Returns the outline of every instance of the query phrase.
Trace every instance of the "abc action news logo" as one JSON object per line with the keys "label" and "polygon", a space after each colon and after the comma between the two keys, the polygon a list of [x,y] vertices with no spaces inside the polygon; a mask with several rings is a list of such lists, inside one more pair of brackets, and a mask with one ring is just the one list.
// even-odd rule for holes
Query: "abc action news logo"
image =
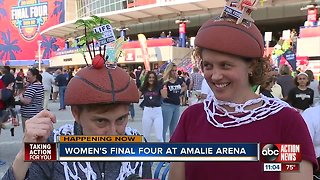
{"label": "abc action news logo", "polygon": [[259,147],[261,147],[261,160],[264,162],[301,162],[302,157],[301,156],[301,146],[298,144],[263,144]]}

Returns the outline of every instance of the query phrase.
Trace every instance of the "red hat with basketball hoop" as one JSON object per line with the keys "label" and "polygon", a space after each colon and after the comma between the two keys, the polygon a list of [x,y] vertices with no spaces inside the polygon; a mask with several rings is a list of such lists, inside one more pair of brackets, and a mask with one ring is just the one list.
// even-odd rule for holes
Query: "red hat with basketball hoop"
{"label": "red hat with basketball hoop", "polygon": [[231,0],[229,0],[222,13],[219,18],[215,19],[211,19],[202,25],[197,34],[195,40],[195,45],[201,48],[212,50],[243,57],[248,58],[258,58],[263,57],[264,51],[264,43],[263,38],[260,31],[255,25],[252,18],[250,16],[251,12],[255,9],[256,2],[255,0],[253,5],[250,0],[241,0],[238,2],[234,2]]}
{"label": "red hat with basketball hoop", "polygon": [[105,62],[104,58],[100,55],[97,55],[93,60],[92,66],[89,66],[82,69],[71,79],[68,85],[66,90],[65,99],[66,105],[74,105],[97,104],[124,103],[139,102],[139,94],[136,85],[127,72],[126,72],[121,68],[116,66],[116,64],[109,66]]}

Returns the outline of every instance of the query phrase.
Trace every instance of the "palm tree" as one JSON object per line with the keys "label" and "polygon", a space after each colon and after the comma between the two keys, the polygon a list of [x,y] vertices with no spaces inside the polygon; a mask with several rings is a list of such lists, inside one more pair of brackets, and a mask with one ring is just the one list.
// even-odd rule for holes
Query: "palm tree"
{"label": "palm tree", "polygon": [[40,31],[41,24],[43,23],[43,18],[42,17],[38,17],[36,20],[37,26],[37,30]]}
{"label": "palm tree", "polygon": [[65,20],[65,13],[64,0],[58,1],[58,0],[54,2],[55,6],[55,8],[52,15],[53,17],[53,15],[56,16],[60,15],[59,18],[59,23],[63,23]]}
{"label": "palm tree", "polygon": [[[94,40],[97,40],[101,38],[103,34],[99,33],[95,33],[93,32],[93,28],[99,26],[107,24],[109,24],[111,23],[107,20],[103,18],[96,16],[91,16],[91,19],[87,20],[80,19],[75,22],[78,26],[79,27],[84,27],[84,36],[79,39],[78,45],[81,46],[86,45],[90,55],[90,57],[92,60],[95,55]],[[90,47],[90,45],[92,42],[93,50],[93,56]],[[86,62],[88,65],[86,58],[84,54],[83,54]],[[101,45],[99,48],[100,53],[101,55]],[[105,53],[105,48],[104,50],[103,57]]]}
{"label": "palm tree", "polygon": [[2,39],[4,44],[0,44],[0,50],[1,54],[0,55],[0,59],[8,60],[15,60],[16,58],[15,53],[21,52],[21,48],[17,45],[18,43],[18,39],[15,39],[11,41],[11,34],[9,30],[10,29],[7,29],[7,33],[3,32],[0,32],[1,34],[1,39]]}
{"label": "palm tree", "polygon": [[[7,14],[4,8],[0,8],[0,15],[4,16],[7,16]],[[2,5],[4,0],[0,0],[0,4]],[[0,17],[1,19],[1,16]]]}
{"label": "palm tree", "polygon": [[46,36],[42,35],[42,39],[41,48],[45,48],[43,53],[43,57],[41,57],[47,59],[51,57],[51,53],[54,51],[55,51],[60,47],[56,44],[55,43],[57,42],[56,38],[50,36]]}

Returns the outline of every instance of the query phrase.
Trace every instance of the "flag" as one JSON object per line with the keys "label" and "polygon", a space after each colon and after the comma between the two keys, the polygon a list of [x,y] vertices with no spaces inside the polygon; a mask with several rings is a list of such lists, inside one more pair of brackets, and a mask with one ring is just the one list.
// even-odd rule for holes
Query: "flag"
{"label": "flag", "polygon": [[148,71],[152,70],[150,68],[149,56],[148,54],[147,43],[146,38],[144,34],[138,34],[138,39],[140,43],[141,48],[144,61],[144,65],[146,70]]}

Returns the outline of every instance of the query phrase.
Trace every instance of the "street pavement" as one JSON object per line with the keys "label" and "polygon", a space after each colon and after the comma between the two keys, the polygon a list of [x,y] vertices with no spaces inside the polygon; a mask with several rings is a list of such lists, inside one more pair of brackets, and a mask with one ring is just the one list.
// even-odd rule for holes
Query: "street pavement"
{"label": "street pavement", "polygon": [[[16,155],[20,149],[22,145],[22,141],[23,135],[21,122],[19,127],[15,128],[15,136],[11,136],[10,130],[2,130],[0,136],[0,160],[5,161],[6,161],[6,165],[0,165],[0,180],[4,174],[12,163]],[[67,109],[63,111],[59,111],[59,103],[57,102],[52,102],[50,101],[49,105],[49,109],[56,115],[57,119],[57,123],[54,124],[54,127],[57,128],[65,124],[72,124],[74,120],[71,113],[70,106],[67,106]],[[139,104],[135,104],[135,116],[134,121],[129,120],[128,126],[129,126],[136,129],[140,132],[142,133],[142,125],[141,121],[142,117],[142,109],[137,105]],[[156,139],[154,131],[152,131],[151,136],[151,141],[156,141]],[[186,107],[181,107],[181,113],[185,108]],[[167,135],[167,140],[168,138],[168,133]]]}

